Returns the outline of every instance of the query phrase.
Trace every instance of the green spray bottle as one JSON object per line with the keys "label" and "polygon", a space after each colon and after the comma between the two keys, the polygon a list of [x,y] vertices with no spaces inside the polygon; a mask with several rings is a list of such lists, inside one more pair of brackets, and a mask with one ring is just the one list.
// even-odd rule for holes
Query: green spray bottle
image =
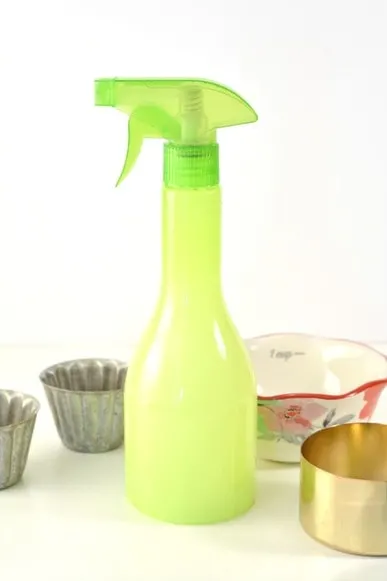
{"label": "green spray bottle", "polygon": [[125,463],[127,496],[134,506],[143,513],[164,521],[183,524],[201,524],[225,521],[244,513],[254,504],[257,409],[255,383],[249,357],[226,308],[221,286],[221,193],[219,185],[219,161],[216,129],[254,122],[258,119],[255,111],[238,95],[224,86],[208,81],[192,79],[132,79],[116,78],[95,80],[95,105],[113,107],[129,115],[129,143],[125,163],[118,183],[122,182],[133,167],[145,138],[161,138],[165,139],[162,204],[162,278],[159,298],[153,315],[130,362],[125,385]]}

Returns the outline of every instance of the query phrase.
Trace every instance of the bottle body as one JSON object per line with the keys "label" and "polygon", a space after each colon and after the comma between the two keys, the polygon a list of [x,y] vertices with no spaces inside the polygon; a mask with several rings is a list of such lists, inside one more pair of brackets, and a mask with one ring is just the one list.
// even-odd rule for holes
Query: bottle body
{"label": "bottle body", "polygon": [[141,340],[129,366],[125,388],[125,451],[127,496],[140,511],[164,521],[186,524],[202,524],[229,520],[247,511],[254,502],[255,489],[256,425],[257,417],[255,383],[249,357],[228,313],[222,296],[220,278],[220,244],[221,190],[217,187],[186,189],[165,188],[163,192],[163,276],[159,300],[153,317]]}

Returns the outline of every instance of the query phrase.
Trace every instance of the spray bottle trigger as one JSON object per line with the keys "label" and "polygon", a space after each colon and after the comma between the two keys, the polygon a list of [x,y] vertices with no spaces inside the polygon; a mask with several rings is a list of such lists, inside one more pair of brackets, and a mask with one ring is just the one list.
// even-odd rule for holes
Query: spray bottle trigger
{"label": "spray bottle trigger", "polygon": [[145,127],[141,121],[137,120],[135,116],[131,116],[128,122],[128,142],[125,160],[123,168],[116,184],[116,187],[127,177],[135,163],[141,150],[143,141],[146,135]]}
{"label": "spray bottle trigger", "polygon": [[127,177],[134,165],[141,150],[142,145],[144,138],[164,138],[170,140],[175,140],[180,138],[180,126],[178,121],[169,116],[164,110],[157,106],[147,106],[139,107],[131,114],[128,124],[128,145],[124,165],[116,185],[117,186]]}

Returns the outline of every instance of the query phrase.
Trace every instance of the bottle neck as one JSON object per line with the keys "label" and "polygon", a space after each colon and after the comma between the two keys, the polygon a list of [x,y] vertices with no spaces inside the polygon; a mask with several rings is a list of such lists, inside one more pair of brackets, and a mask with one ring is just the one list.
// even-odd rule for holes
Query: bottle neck
{"label": "bottle neck", "polygon": [[185,296],[194,293],[200,293],[205,292],[212,295],[220,293],[221,239],[221,194],[219,186],[199,188],[176,188],[164,187],[163,194],[162,227],[163,247],[163,291],[169,295],[179,294]]}

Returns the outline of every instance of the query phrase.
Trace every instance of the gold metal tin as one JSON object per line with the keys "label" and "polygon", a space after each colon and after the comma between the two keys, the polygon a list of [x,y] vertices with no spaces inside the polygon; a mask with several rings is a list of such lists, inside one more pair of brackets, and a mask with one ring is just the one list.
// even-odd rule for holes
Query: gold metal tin
{"label": "gold metal tin", "polygon": [[354,423],[341,425],[319,431],[310,436],[301,446],[300,483],[300,522],[306,533],[316,540],[337,550],[358,555],[387,556],[387,425],[372,423]]}

